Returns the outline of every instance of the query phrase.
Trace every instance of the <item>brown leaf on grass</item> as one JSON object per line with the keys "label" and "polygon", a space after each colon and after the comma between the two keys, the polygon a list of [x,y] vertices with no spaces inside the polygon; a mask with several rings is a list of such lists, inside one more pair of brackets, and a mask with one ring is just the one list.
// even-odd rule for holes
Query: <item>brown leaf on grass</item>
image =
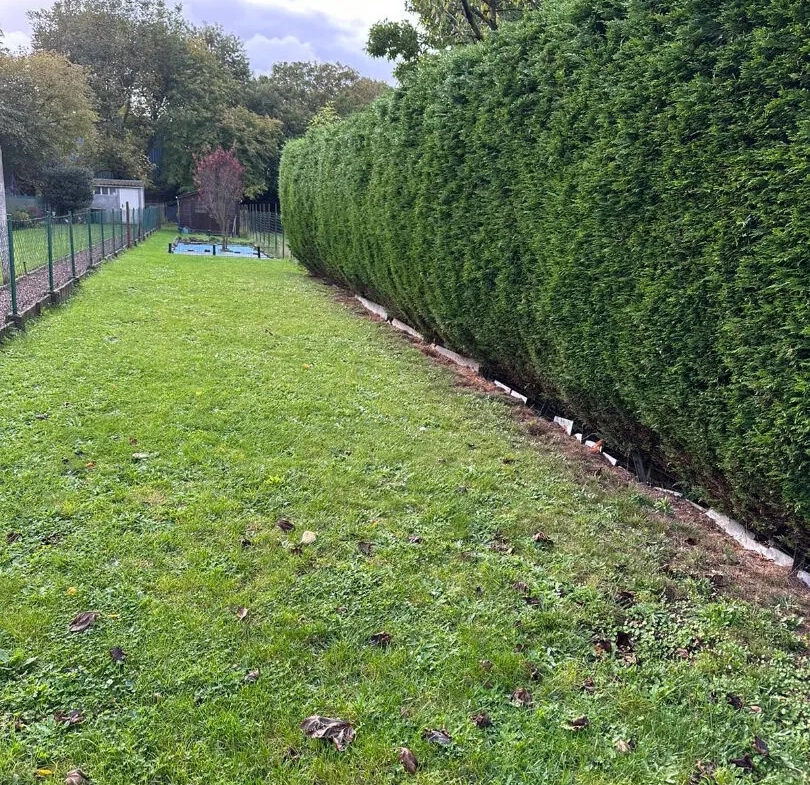
{"label": "brown leaf on grass", "polygon": [[66,712],[58,711],[53,714],[54,721],[58,724],[73,726],[80,724],[85,721],[84,715],[78,709],[73,709]]}
{"label": "brown leaf on grass", "polygon": [[15,732],[22,732],[27,727],[25,722],[22,719],[18,718],[14,722],[13,727]]}
{"label": "brown leaf on grass", "polygon": [[597,454],[601,452],[605,444],[605,440],[601,439],[594,444],[594,445],[589,448],[588,452],[592,454]]}
{"label": "brown leaf on grass", "polygon": [[49,546],[57,544],[62,540],[63,536],[60,532],[53,532],[45,537],[42,541],[43,544]]}
{"label": "brown leaf on grass", "polygon": [[279,518],[276,522],[276,525],[283,533],[288,534],[294,530],[295,526],[287,519],[283,518]]}
{"label": "brown leaf on grass", "polygon": [[410,535],[408,538],[408,542],[411,544],[420,544],[423,542],[422,538],[418,535]]}
{"label": "brown leaf on grass", "polygon": [[90,470],[95,469],[97,465],[95,461],[90,461],[85,464],[85,468],[86,468]]}
{"label": "brown leaf on grass", "polygon": [[245,676],[243,680],[247,683],[253,684],[256,683],[260,675],[260,670],[257,669],[249,671]]}
{"label": "brown leaf on grass", "polygon": [[554,541],[547,535],[543,531],[539,531],[534,534],[532,538],[533,542],[539,545],[550,546],[554,546]]}
{"label": "brown leaf on grass", "polygon": [[372,556],[373,550],[373,543],[366,541],[360,541],[357,546],[359,551],[364,555],[368,557]]}
{"label": "brown leaf on grass", "polygon": [[6,543],[10,545],[19,540],[22,535],[18,532],[12,531],[7,533],[6,538]]}
{"label": "brown leaf on grass", "polygon": [[85,631],[94,625],[99,613],[94,611],[93,611],[79,613],[71,622],[68,629],[72,633],[80,633]]}
{"label": "brown leaf on grass", "polygon": [[244,537],[240,539],[240,544],[243,549],[245,549],[249,548],[253,546],[253,541],[246,537]]}
{"label": "brown leaf on grass", "polygon": [[518,593],[524,595],[529,593],[529,586],[525,582],[517,581],[512,584],[512,589]]}
{"label": "brown leaf on grass", "polygon": [[413,775],[417,772],[419,765],[417,759],[410,749],[403,747],[399,749],[398,758],[407,773]]}
{"label": "brown leaf on grass", "polygon": [[509,457],[505,457],[501,459],[501,463],[505,465],[511,465],[516,463],[516,459]]}
{"label": "brown leaf on grass", "polygon": [[525,662],[524,667],[528,677],[532,681],[540,681],[542,676],[541,672],[536,664],[531,662]]}
{"label": "brown leaf on grass", "polygon": [[35,419],[40,420],[40,421],[49,419],[50,415],[49,413],[39,413],[35,415]]}
{"label": "brown leaf on grass", "polygon": [[389,633],[385,632],[380,632],[370,636],[369,640],[369,644],[381,647],[386,647],[391,644],[392,637]]}
{"label": "brown leaf on grass", "polygon": [[303,545],[310,545],[314,544],[317,540],[317,534],[314,532],[308,530],[303,532],[300,544]]}
{"label": "brown leaf on grass", "polygon": [[634,644],[629,634],[625,631],[618,631],[616,638],[616,647],[620,650],[634,652]]}
{"label": "brown leaf on grass", "polygon": [[446,730],[447,729],[429,729],[422,732],[422,737],[425,741],[443,746],[449,746],[452,742],[452,738]]}
{"label": "brown leaf on grass", "polygon": [[239,621],[243,621],[248,617],[249,613],[249,609],[245,607],[240,607],[235,610],[235,614]]}
{"label": "brown leaf on grass", "polygon": [[687,785],[702,785],[709,780],[713,781],[713,776],[717,769],[717,765],[712,762],[706,762],[698,760],[695,770],[689,780]]}
{"label": "brown leaf on grass", "polygon": [[636,743],[632,739],[628,741],[622,740],[621,739],[616,741],[614,745],[617,751],[622,754],[629,754],[633,752],[636,747]]}
{"label": "brown leaf on grass", "polygon": [[137,452],[132,454],[132,459],[137,462],[142,462],[147,460],[152,457],[150,453],[142,452]]}
{"label": "brown leaf on grass", "polygon": [[594,679],[588,676],[579,688],[584,692],[591,693],[595,692],[596,687]]}
{"label": "brown leaf on grass", "polygon": [[286,762],[290,761],[296,761],[300,759],[301,755],[299,751],[292,747],[288,747],[281,759]]}
{"label": "brown leaf on grass", "polygon": [[746,771],[752,771],[754,767],[753,760],[750,753],[746,753],[741,757],[736,759],[732,759],[728,762],[733,765]]}
{"label": "brown leaf on grass", "polygon": [[765,756],[769,756],[769,747],[767,743],[760,737],[756,736],[752,744],[754,751],[760,755]]}
{"label": "brown leaf on grass", "polygon": [[475,714],[471,716],[471,721],[479,728],[486,728],[492,726],[492,721],[490,717],[487,712],[483,711]]}
{"label": "brown leaf on grass", "polygon": [[743,703],[741,698],[735,694],[729,693],[726,697],[726,702],[734,709],[738,711],[743,708]]}
{"label": "brown leaf on grass", "polygon": [[485,659],[479,661],[479,667],[483,670],[487,672],[491,671],[493,667],[492,661]]}
{"label": "brown leaf on grass", "polygon": [[635,604],[635,596],[634,592],[625,590],[618,593],[615,600],[617,605],[624,608],[629,608]]}
{"label": "brown leaf on grass", "polygon": [[339,752],[344,751],[348,745],[352,743],[355,736],[355,731],[351,724],[344,720],[313,715],[302,722],[300,727],[306,736],[313,739],[321,739],[331,741]]}
{"label": "brown leaf on grass", "polygon": [[613,646],[610,640],[604,639],[599,639],[594,642],[594,650],[597,656],[601,658],[610,655],[613,649]]}
{"label": "brown leaf on grass", "polygon": [[129,444],[132,446],[137,446],[138,442],[138,439],[136,438],[130,438],[129,440]]}
{"label": "brown leaf on grass", "polygon": [[505,554],[506,555],[513,555],[514,549],[502,536],[498,535],[489,544],[490,549],[496,552]]}
{"label": "brown leaf on grass", "polygon": [[582,716],[570,721],[567,725],[567,729],[577,732],[583,730],[588,727],[589,727],[590,723],[588,716]]}
{"label": "brown leaf on grass", "polygon": [[526,595],[523,599],[526,604],[533,607],[537,607],[542,605],[542,599],[531,595]]}
{"label": "brown leaf on grass", "polygon": [[89,777],[80,769],[75,769],[67,773],[65,780],[65,785],[87,785],[90,781]]}
{"label": "brown leaf on grass", "polygon": [[109,655],[113,662],[118,664],[122,664],[125,662],[127,655],[124,650],[119,647],[114,647],[109,650]]}
{"label": "brown leaf on grass", "polygon": [[533,701],[531,693],[526,689],[521,687],[516,689],[511,696],[511,700],[512,704],[521,707],[527,707],[531,706]]}
{"label": "brown leaf on grass", "polygon": [[686,660],[690,659],[691,655],[687,649],[683,648],[678,648],[680,649],[676,649],[673,656],[678,659]]}

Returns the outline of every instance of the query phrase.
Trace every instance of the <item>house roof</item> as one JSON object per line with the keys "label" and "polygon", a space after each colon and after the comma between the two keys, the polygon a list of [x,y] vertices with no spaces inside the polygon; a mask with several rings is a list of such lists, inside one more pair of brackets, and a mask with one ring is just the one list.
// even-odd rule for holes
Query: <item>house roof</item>
{"label": "house roof", "polygon": [[109,186],[116,187],[139,188],[144,188],[146,184],[141,180],[109,179],[107,178],[93,178],[93,186]]}

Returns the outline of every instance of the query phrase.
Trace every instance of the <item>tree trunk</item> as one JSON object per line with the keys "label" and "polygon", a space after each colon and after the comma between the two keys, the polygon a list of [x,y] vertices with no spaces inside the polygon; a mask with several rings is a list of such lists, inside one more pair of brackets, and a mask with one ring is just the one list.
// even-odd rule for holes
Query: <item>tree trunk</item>
{"label": "tree trunk", "polygon": [[229,221],[227,217],[221,219],[222,248],[223,253],[228,250],[227,246],[228,226]]}

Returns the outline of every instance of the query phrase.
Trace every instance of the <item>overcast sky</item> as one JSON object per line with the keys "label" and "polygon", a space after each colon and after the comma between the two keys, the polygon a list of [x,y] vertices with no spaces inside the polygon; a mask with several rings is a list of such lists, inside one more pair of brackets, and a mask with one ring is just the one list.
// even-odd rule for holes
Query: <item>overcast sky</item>
{"label": "overcast sky", "polygon": [[[268,72],[274,62],[304,60],[338,61],[356,68],[364,75],[391,81],[392,66],[389,62],[369,58],[364,52],[367,31],[372,23],[386,19],[406,19],[405,0],[189,0],[182,3],[185,16],[195,23],[219,23],[229,32],[237,34],[243,39],[254,70],[259,73]],[[0,28],[5,34],[4,44],[11,49],[28,45],[30,32],[26,11],[53,5],[45,0],[0,0]]]}

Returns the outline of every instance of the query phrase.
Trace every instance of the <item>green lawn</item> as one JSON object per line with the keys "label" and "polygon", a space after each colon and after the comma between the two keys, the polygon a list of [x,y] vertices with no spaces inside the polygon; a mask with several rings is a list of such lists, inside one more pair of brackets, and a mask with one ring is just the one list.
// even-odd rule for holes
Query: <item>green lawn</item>
{"label": "green lawn", "polygon": [[[357,317],[293,263],[168,256],[166,231],[101,269],[75,297],[0,350],[0,783],[62,782],[78,766],[98,785],[252,785],[263,783],[350,785],[396,782],[579,785],[810,782],[810,672],[795,601],[774,596],[761,608],[714,590],[698,546],[684,557],[674,543],[692,530],[652,508],[644,495],[616,488],[579,461],[564,458],[554,440],[532,438],[504,400],[461,386],[452,372],[428,359],[385,326]],[[313,713],[349,720],[358,733],[346,752],[304,737],[298,725]],[[421,765],[415,779],[396,760],[399,747],[410,747]],[[90,630],[71,634],[70,621],[86,610],[100,613]],[[448,747],[425,741],[422,731],[445,728],[453,739]],[[71,727],[52,716],[78,709],[85,720]],[[522,687],[531,693],[531,705],[516,705],[511,696]],[[487,711],[493,725],[479,729],[469,717]],[[750,753],[753,775],[729,762]],[[305,530],[317,533],[316,543],[296,548]],[[767,757],[751,748],[756,735],[769,745]],[[388,647],[369,642],[380,631],[391,635]],[[114,646],[127,652],[123,666],[109,657]],[[288,536],[275,525],[280,517],[296,525]],[[584,716],[589,726],[574,731],[569,723]],[[538,530],[555,544],[532,542]]]}

